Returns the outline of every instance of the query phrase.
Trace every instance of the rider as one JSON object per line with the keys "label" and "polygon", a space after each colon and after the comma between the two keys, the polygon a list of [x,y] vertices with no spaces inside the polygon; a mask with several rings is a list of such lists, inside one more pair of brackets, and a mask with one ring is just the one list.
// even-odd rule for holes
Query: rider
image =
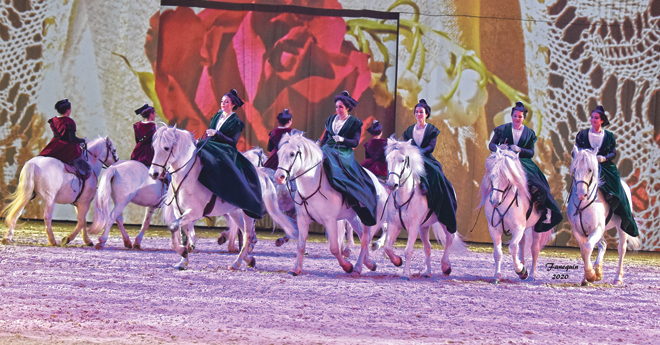
{"label": "rider", "polygon": [[80,145],[87,142],[87,138],[80,138],[76,137],[76,125],[74,120],[70,118],[71,108],[71,104],[67,99],[63,99],[55,103],[55,108],[59,115],[48,120],[53,133],[53,138],[40,153],[39,156],[43,156],[56,158],[64,163],[75,167],[79,174],[77,174],[81,179],[86,180],[90,175],[91,168],[88,162],[82,157],[82,151]]}
{"label": "rider", "polygon": [[279,143],[283,135],[287,133],[291,132],[292,119],[292,115],[287,107],[282,113],[277,114],[277,120],[280,125],[269,133],[269,139],[267,149],[270,153],[270,157],[268,159],[263,166],[271,169],[276,170],[278,166],[278,157],[277,155]]}
{"label": "rider", "polygon": [[622,230],[631,236],[636,237],[639,235],[637,225],[633,217],[628,198],[623,189],[620,176],[616,165],[613,161],[617,154],[615,137],[613,133],[602,128],[610,124],[607,116],[602,106],[598,106],[591,113],[590,120],[592,128],[582,130],[576,135],[575,144],[579,149],[594,149],[597,153],[597,159],[599,163],[599,179],[605,181],[599,187],[605,199],[608,203],[613,213],[620,217]]}
{"label": "rider", "polygon": [[533,229],[537,232],[544,232],[551,229],[562,221],[563,217],[550,191],[550,187],[544,174],[532,160],[534,153],[534,146],[537,138],[533,130],[522,124],[527,115],[528,110],[524,106],[522,102],[518,101],[511,111],[512,122],[499,126],[494,129],[493,136],[488,146],[489,150],[495,152],[499,146],[500,149],[509,149],[519,154],[519,159],[523,169],[525,171],[532,200],[532,204],[536,204],[537,210],[542,216]]}
{"label": "rider", "polygon": [[457,229],[456,213],[457,203],[453,186],[443,173],[442,165],[433,157],[433,152],[436,146],[437,137],[440,133],[439,129],[426,121],[430,115],[431,109],[424,99],[421,99],[415,107],[415,116],[417,123],[409,127],[403,132],[403,140],[412,140],[412,144],[418,147],[423,158],[426,175],[421,177],[420,189],[422,194],[427,196],[428,208],[434,212],[440,222],[444,224],[450,233],[455,233]]}
{"label": "rider", "polygon": [[133,125],[135,137],[136,145],[131,155],[131,160],[135,160],[144,164],[145,166],[150,167],[154,154],[154,150],[152,146],[152,139],[157,127],[154,122],[156,114],[154,108],[145,103],[144,105],[135,111],[136,115],[139,115],[143,117],[142,121],[137,122]]}
{"label": "rider", "polygon": [[260,181],[254,165],[239,152],[236,148],[240,135],[245,125],[233,111],[244,104],[238,96],[236,90],[232,90],[221,98],[221,109],[212,117],[209,128],[205,133],[206,140],[201,140],[197,143],[198,155],[202,163],[202,168],[198,180],[222,200],[241,209],[252,218],[261,219],[263,215],[263,208]]}
{"label": "rider", "polygon": [[365,168],[369,170],[382,180],[386,179],[388,174],[385,153],[385,149],[387,145],[387,140],[382,138],[382,126],[378,120],[374,120],[371,126],[366,130],[373,136],[368,142],[364,144],[365,152],[365,160],[360,164]]}
{"label": "rider", "polygon": [[358,103],[346,90],[334,98],[336,113],[327,118],[324,135],[319,142],[326,158],[323,162],[324,169],[328,176],[328,181],[333,188],[341,193],[348,206],[353,208],[364,225],[372,226],[377,223],[377,205],[376,190],[372,180],[366,171],[355,161],[353,149],[358,146],[361,134],[362,121],[356,117],[349,115],[348,112],[353,110]]}

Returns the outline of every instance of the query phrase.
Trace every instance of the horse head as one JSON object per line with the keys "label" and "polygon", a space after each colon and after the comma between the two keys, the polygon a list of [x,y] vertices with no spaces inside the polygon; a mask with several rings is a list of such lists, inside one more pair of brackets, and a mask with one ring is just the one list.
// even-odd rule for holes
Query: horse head
{"label": "horse head", "polygon": [[593,188],[599,184],[599,167],[596,152],[592,149],[580,149],[574,146],[572,151],[573,159],[570,170],[573,181],[573,189],[576,195],[579,200],[585,200],[593,189]]}
{"label": "horse head", "polygon": [[263,166],[267,159],[267,157],[264,153],[261,147],[253,147],[253,148],[242,153],[255,167],[258,167]]}
{"label": "horse head", "polygon": [[516,191],[524,197],[530,199],[529,192],[527,186],[527,179],[521,164],[517,153],[509,150],[500,150],[499,148],[486,159],[486,172],[481,184],[479,194],[482,196],[481,205],[485,204],[486,198],[493,205],[499,205],[508,194]]}
{"label": "horse head", "polygon": [[88,152],[92,154],[93,157],[107,167],[113,164],[119,160],[113,143],[111,139],[107,136],[102,138],[100,137],[92,141],[88,146]]}
{"label": "horse head", "polygon": [[425,173],[423,160],[418,148],[412,144],[412,139],[407,141],[398,141],[391,137],[389,137],[386,151],[386,159],[388,167],[388,175],[387,184],[389,189],[393,191],[403,185],[412,177],[411,182],[418,182],[420,177],[424,175]]}
{"label": "horse head", "polygon": [[311,170],[314,166],[319,164],[323,158],[322,152],[318,145],[304,136],[302,132],[299,131],[284,134],[279,144],[278,155],[279,164],[274,176],[277,183],[283,185],[287,180],[294,179]]}
{"label": "horse head", "polygon": [[153,179],[157,179],[167,173],[169,168],[177,170],[186,164],[189,160],[190,156],[189,152],[194,150],[195,145],[191,133],[184,130],[177,129],[175,124],[175,127],[162,126],[158,128],[154,134],[153,139],[154,156],[149,170],[149,174]]}

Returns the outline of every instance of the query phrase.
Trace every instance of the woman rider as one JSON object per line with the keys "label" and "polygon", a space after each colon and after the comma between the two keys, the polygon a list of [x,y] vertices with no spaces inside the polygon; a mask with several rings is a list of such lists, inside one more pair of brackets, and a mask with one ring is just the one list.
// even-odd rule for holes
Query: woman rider
{"label": "woman rider", "polygon": [[360,164],[365,168],[373,173],[380,179],[385,180],[388,174],[385,154],[385,150],[387,145],[387,140],[382,138],[382,125],[375,119],[371,126],[366,130],[373,136],[368,142],[364,144],[365,152],[365,160]]}
{"label": "woman rider", "polygon": [[290,133],[292,130],[291,126],[292,122],[292,115],[289,109],[287,108],[277,115],[277,119],[279,126],[271,131],[269,134],[269,138],[267,147],[267,151],[270,152],[270,156],[263,166],[275,170],[277,169],[279,163],[277,154],[280,140],[285,133]]}
{"label": "woman rider", "polygon": [[528,110],[525,108],[523,103],[519,101],[511,111],[512,122],[499,126],[494,129],[493,136],[488,146],[491,151],[495,152],[499,146],[500,149],[509,149],[519,154],[519,159],[524,170],[528,181],[528,186],[532,199],[532,204],[536,204],[537,210],[542,216],[533,229],[537,232],[544,232],[551,229],[562,221],[563,217],[551,193],[549,185],[545,176],[532,159],[534,155],[534,146],[537,138],[533,130],[522,124],[527,115]]}
{"label": "woman rider", "polygon": [[212,117],[209,128],[205,133],[207,140],[200,140],[197,145],[199,151],[198,155],[203,165],[198,180],[222,200],[241,209],[251,218],[262,219],[263,211],[260,182],[255,167],[235,148],[245,124],[238,118],[234,110],[243,105],[243,101],[238,96],[236,90],[233,89],[222,97],[220,110]]}
{"label": "woman rider", "polygon": [[55,103],[55,108],[59,115],[48,120],[53,133],[53,138],[40,153],[39,156],[44,156],[56,158],[66,164],[74,166],[79,173],[75,175],[85,181],[90,175],[91,168],[88,162],[82,157],[82,151],[80,145],[87,142],[86,138],[80,138],[76,137],[76,124],[74,120],[70,118],[71,108],[71,104],[67,99],[63,99]]}
{"label": "woman rider", "polygon": [[417,123],[409,127],[404,131],[403,140],[412,140],[412,144],[418,147],[424,161],[424,167],[426,171],[426,176],[421,177],[420,189],[422,190],[422,195],[426,195],[429,209],[435,213],[438,220],[446,226],[447,230],[451,233],[455,233],[457,229],[456,215],[457,203],[453,186],[445,176],[441,164],[433,157],[433,152],[436,146],[437,137],[440,133],[439,129],[433,125],[426,122],[432,110],[423,98],[415,107],[415,116]]}
{"label": "woman rider", "polygon": [[348,114],[357,106],[358,102],[350,96],[346,90],[334,98],[336,113],[327,118],[324,134],[319,143],[327,159],[323,160],[324,169],[328,176],[328,181],[333,188],[342,194],[348,206],[353,208],[364,225],[371,226],[377,224],[376,207],[377,203],[376,190],[373,181],[366,171],[355,161],[353,149],[358,146],[361,134],[362,120]]}
{"label": "woman rider", "polygon": [[590,120],[592,128],[579,131],[575,140],[575,145],[581,149],[594,149],[597,153],[597,159],[599,163],[599,178],[605,182],[599,188],[613,213],[620,217],[622,230],[631,236],[636,237],[639,235],[638,228],[632,214],[629,201],[623,189],[619,172],[613,161],[617,154],[616,149],[616,141],[613,133],[602,128],[610,124],[607,116],[602,106],[598,106],[591,113]]}
{"label": "woman rider", "polygon": [[145,104],[134,112],[143,117],[142,121],[137,122],[133,125],[136,145],[131,155],[131,160],[135,160],[144,164],[145,166],[150,167],[154,154],[154,150],[152,146],[152,139],[157,127],[154,121],[156,116],[155,109],[147,104]]}

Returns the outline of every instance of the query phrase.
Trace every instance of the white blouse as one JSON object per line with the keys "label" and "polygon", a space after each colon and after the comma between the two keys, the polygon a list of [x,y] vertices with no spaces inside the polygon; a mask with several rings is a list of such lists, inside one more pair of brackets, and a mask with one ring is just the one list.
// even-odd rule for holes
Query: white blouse
{"label": "white blouse", "polygon": [[427,126],[427,124],[425,124],[423,128],[418,128],[418,124],[415,124],[413,130],[413,138],[418,147],[422,147],[421,146],[424,136],[425,130]]}
{"label": "white blouse", "polygon": [[230,115],[232,114],[226,116],[220,115],[218,122],[216,126],[216,130],[219,131],[222,126],[226,121]]}
{"label": "white blouse", "polygon": [[589,131],[589,141],[591,145],[592,148],[597,152],[598,152],[602,143],[604,136],[605,131],[603,130],[602,129],[600,133],[593,132],[592,128]]}
{"label": "white blouse", "polygon": [[336,136],[338,134],[347,120],[349,119],[351,115],[348,115],[343,121],[339,115],[337,115],[334,120],[333,125],[332,123],[332,128]]}
{"label": "white blouse", "polygon": [[513,139],[514,143],[512,144],[517,146],[521,136],[524,129],[524,124],[520,129],[516,129],[514,125],[512,125],[512,129]]}

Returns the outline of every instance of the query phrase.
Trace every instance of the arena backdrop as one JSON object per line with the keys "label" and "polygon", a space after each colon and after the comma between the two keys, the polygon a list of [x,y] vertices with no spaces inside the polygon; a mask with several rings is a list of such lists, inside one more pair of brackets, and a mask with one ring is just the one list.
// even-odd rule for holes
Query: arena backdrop
{"label": "arena backdrop", "polygon": [[[307,0],[219,1],[95,0],[4,0],[0,14],[0,184],[3,197],[15,189],[22,164],[39,153],[52,136],[46,120],[55,115],[54,102],[66,96],[73,104],[72,118],[78,123],[78,137],[111,136],[122,158],[127,159],[134,145],[132,124],[138,120],[132,110],[147,102],[155,105],[160,121],[188,129],[199,136],[217,109],[222,94],[235,87],[247,104],[237,112],[247,125],[238,148],[266,147],[268,131],[276,125],[275,114],[288,107],[294,115],[293,126],[315,139],[321,135],[326,117],[333,113],[332,97],[345,89],[361,102],[353,114],[369,125],[376,118],[384,124],[384,134],[400,136],[405,128],[414,123],[413,107],[421,97],[427,99],[433,109],[430,121],[442,131],[435,154],[457,191],[459,230],[469,241],[490,242],[484,216],[477,219],[477,191],[484,172],[485,148],[494,127],[510,120],[509,109],[515,101],[522,100],[531,110],[526,122],[538,135],[535,160],[547,176],[558,204],[564,206],[570,184],[570,154],[577,131],[589,127],[588,113],[597,104],[603,104],[613,123],[607,128],[617,136],[618,165],[622,178],[631,186],[634,213],[639,225],[644,250],[660,250],[658,212],[660,137],[658,94],[660,87],[660,1],[579,0],[416,0],[311,1]],[[557,227],[556,245],[577,246],[566,221]],[[58,205],[54,219],[75,219],[74,209],[69,205]],[[126,223],[140,223],[143,209],[131,206],[125,212]],[[25,218],[42,218],[40,201],[33,200],[24,214]],[[361,144],[355,155],[359,161],[364,155]],[[614,245],[611,230],[607,240]],[[363,143],[370,136],[363,132]]]}

